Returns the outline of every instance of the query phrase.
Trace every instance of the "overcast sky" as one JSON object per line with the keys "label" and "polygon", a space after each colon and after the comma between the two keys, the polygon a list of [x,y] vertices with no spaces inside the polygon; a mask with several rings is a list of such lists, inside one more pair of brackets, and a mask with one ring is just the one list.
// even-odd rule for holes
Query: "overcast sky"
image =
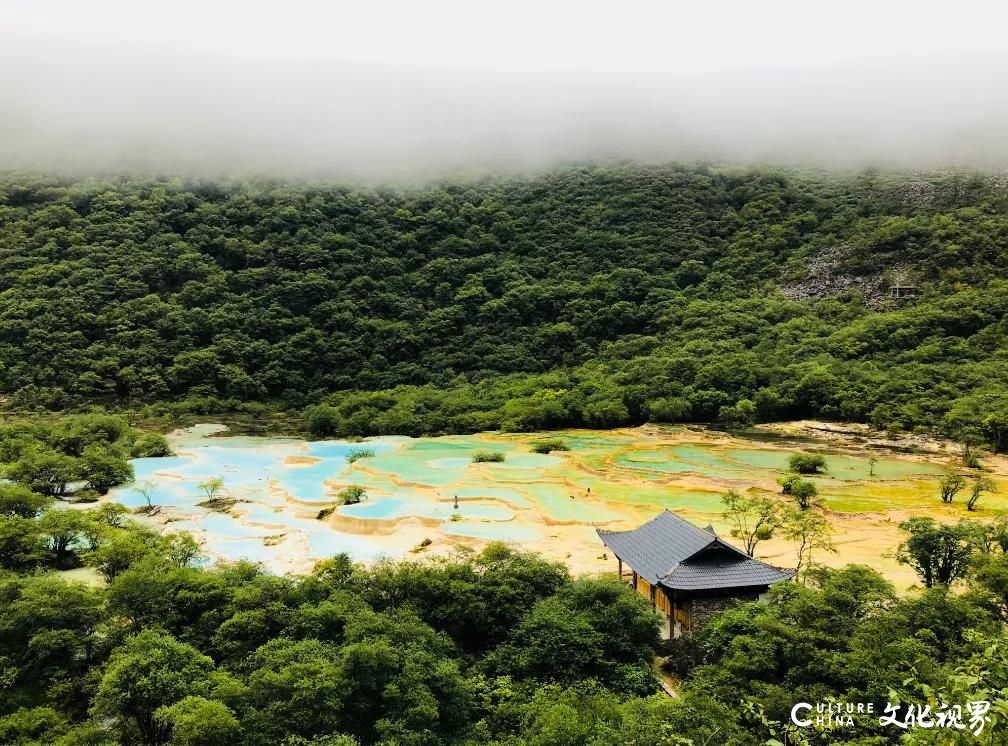
{"label": "overcast sky", "polygon": [[998,2],[817,1],[591,2],[308,2],[304,0],[145,3],[104,0],[3,0],[0,4],[0,168],[31,166],[60,169],[154,168],[183,172],[266,172],[379,177],[534,167],[567,160],[626,158],[663,160],[671,158],[922,167],[965,164],[999,168],[1008,166],[1008,7]]}

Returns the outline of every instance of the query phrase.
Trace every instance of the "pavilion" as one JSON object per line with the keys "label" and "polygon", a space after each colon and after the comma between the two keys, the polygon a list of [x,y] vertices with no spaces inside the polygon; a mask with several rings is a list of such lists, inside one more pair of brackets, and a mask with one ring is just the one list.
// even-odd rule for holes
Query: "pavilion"
{"label": "pavilion", "polygon": [[702,529],[667,510],[635,529],[624,531],[597,530],[600,539],[617,558],[619,577],[624,578],[624,563],[629,568],[633,587],[650,600],[653,608],[665,617],[664,637],[677,637],[684,632],[699,629],[716,613],[738,600],[757,600],[775,583],[793,578],[794,573],[757,560],[718,537],[711,526]]}

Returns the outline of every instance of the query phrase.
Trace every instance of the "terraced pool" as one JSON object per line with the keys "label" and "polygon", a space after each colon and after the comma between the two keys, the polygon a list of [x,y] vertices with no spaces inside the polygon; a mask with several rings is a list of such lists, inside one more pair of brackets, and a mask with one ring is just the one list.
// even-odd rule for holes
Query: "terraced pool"
{"label": "terraced pool", "polygon": [[[730,438],[721,434],[669,429],[550,433],[570,447],[547,455],[532,452],[531,444],[543,435],[480,435],[413,439],[400,437],[374,438],[366,443],[375,455],[349,463],[348,455],[361,444],[339,441],[310,442],[292,438],[220,437],[218,426],[198,426],[171,434],[176,457],[134,460],[136,482],[113,490],[109,497],[133,508],[147,504],[139,485],[161,509],[157,519],[166,527],[194,531],[212,557],[229,560],[246,558],[284,571],[342,551],[362,561],[405,554],[427,546],[442,549],[500,539],[561,556],[599,554],[594,525],[629,526],[667,507],[699,521],[721,522],[721,496],[729,489],[777,493],[790,455],[809,444]],[[817,477],[822,507],[837,513],[877,513],[913,507],[933,494],[936,480],[948,467],[947,458],[875,453],[824,449],[829,471]],[[205,498],[198,485],[213,476],[224,480],[223,494],[237,501],[228,513],[215,512],[197,505]],[[367,499],[355,505],[337,505],[337,492],[352,483],[366,487]],[[502,463],[472,463],[473,452],[488,449],[504,452]],[[990,509],[1003,510],[1004,497],[988,501]],[[320,508],[334,508],[326,518],[318,519]]]}

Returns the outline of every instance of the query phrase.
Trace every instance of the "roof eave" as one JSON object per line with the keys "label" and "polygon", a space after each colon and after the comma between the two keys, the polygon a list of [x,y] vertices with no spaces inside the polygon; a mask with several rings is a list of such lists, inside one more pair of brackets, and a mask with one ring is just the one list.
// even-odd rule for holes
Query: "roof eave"
{"label": "roof eave", "polygon": [[732,585],[715,585],[683,587],[669,584],[663,579],[657,580],[657,585],[669,590],[687,592],[696,592],[722,590],[736,590],[736,589],[769,587],[778,583],[790,580],[795,576],[791,573],[777,579],[763,583],[755,583]]}

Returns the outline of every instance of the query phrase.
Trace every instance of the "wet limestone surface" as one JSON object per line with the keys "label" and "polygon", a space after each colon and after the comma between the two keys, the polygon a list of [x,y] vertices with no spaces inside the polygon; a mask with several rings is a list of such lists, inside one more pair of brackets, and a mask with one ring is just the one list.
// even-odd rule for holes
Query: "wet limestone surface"
{"label": "wet limestone surface", "polygon": [[[220,435],[220,426],[200,425],[170,434],[176,457],[133,460],[137,482],[114,489],[107,498],[136,508],[147,503],[136,487],[142,485],[161,511],[152,520],[166,528],[193,531],[212,559],[257,561],[278,572],[305,570],[315,561],[344,551],[360,562],[408,555],[429,538],[424,553],[440,553],[464,546],[477,549],[488,541],[504,540],[570,563],[574,572],[611,570],[613,564],[595,534],[595,527],[631,528],[665,507],[727,535],[720,497],[729,489],[778,495],[790,455],[804,449],[824,453],[828,471],[813,478],[820,490],[818,507],[832,518],[840,554],[819,558],[827,562],[864,561],[887,570],[898,581],[907,577],[890,556],[899,540],[898,522],[920,512],[950,521],[965,513],[963,504],[943,506],[937,498],[936,481],[955,463],[950,449],[914,454],[874,449],[838,438],[736,437],[696,429],[647,427],[614,431],[572,431],[547,434],[565,442],[571,450],[543,455],[530,449],[544,434],[484,434],[428,438],[382,437],[361,443]],[[223,479],[223,495],[237,501],[228,513],[202,509],[199,482],[215,477]],[[778,565],[794,564],[788,545],[774,540],[760,546],[760,555]],[[984,496],[982,518],[1008,510],[1008,482],[999,494]],[[368,498],[355,505],[337,506],[337,492],[352,483],[366,487]],[[502,451],[506,459],[500,463],[472,463],[476,450]],[[348,454],[365,444],[375,455],[349,463]],[[999,459],[989,463],[994,479],[1005,480]],[[323,508],[335,508],[327,518],[316,518]]]}

